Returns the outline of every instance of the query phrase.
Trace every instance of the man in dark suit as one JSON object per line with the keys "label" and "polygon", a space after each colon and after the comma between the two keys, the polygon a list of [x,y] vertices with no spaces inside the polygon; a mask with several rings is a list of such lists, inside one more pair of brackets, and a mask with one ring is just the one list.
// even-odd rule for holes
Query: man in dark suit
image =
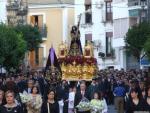
{"label": "man in dark suit", "polygon": [[98,89],[97,78],[93,78],[92,81],[93,82],[89,85],[88,89],[88,93],[91,101],[92,97],[93,99],[94,94]]}
{"label": "man in dark suit", "polygon": [[27,87],[23,92],[25,94],[30,94],[31,92],[31,90],[34,84],[34,81],[32,80],[28,80]]}
{"label": "man in dark suit", "polygon": [[75,98],[74,105],[75,107],[79,104],[82,99],[85,98],[89,99],[88,91],[86,89],[86,85],[85,81],[82,81],[80,85],[80,90],[76,92],[78,93],[75,94]]}

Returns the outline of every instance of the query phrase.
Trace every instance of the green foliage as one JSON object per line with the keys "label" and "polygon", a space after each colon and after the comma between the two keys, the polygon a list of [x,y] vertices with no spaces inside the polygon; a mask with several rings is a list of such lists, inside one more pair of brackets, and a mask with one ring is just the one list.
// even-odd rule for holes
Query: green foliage
{"label": "green foliage", "polygon": [[132,27],[132,28],[129,29],[126,35],[125,40],[127,47],[127,51],[134,55],[138,60],[139,60],[141,52],[143,49],[145,44],[150,37],[150,23],[144,22],[140,24]]}
{"label": "green foliage", "polygon": [[23,39],[23,38],[22,34],[16,33],[13,27],[7,26],[3,24],[0,24],[0,54],[1,52],[0,57],[0,65],[1,65],[7,69],[9,71],[13,66],[13,68],[17,68],[20,63],[21,60],[23,60],[25,52],[26,52],[26,43]]}
{"label": "green foliage", "polygon": [[144,52],[145,50],[147,57],[148,55],[149,61],[150,59],[150,37],[146,42],[144,46]]}
{"label": "green foliage", "polygon": [[24,39],[27,43],[27,50],[31,51],[35,50],[38,46],[39,48],[39,44],[42,42],[42,38],[39,31],[37,27],[34,27],[30,25],[19,25],[15,27],[16,32],[18,33],[22,33]]}

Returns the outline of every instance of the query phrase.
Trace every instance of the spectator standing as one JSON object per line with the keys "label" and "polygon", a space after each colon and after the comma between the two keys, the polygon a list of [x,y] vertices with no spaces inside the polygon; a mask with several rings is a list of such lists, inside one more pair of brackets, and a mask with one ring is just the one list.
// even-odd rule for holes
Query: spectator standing
{"label": "spectator standing", "polygon": [[57,101],[56,100],[56,94],[54,90],[49,90],[47,96],[48,99],[44,102],[43,103],[41,109],[41,113],[59,113],[59,105]]}
{"label": "spectator standing", "polygon": [[114,99],[116,108],[117,109],[117,113],[124,113],[124,99],[126,92],[125,93],[125,88],[123,84],[124,83],[118,83],[118,87],[117,85],[116,87],[113,92],[113,93],[115,97]]}
{"label": "spectator standing", "polygon": [[28,95],[31,97],[31,101],[27,103],[27,109],[28,113],[40,113],[42,103],[42,99],[40,93],[39,95],[39,90],[37,86],[33,86],[31,90],[31,94]]}
{"label": "spectator standing", "polygon": [[98,86],[96,82],[96,78],[94,78],[93,77],[92,82],[88,88],[89,98],[92,99],[94,94],[94,91],[95,93],[98,89]]}
{"label": "spectator standing", "polygon": [[6,100],[6,104],[0,107],[0,113],[22,113],[22,110],[20,106],[19,106],[15,103],[15,99],[14,92],[9,90],[5,93]]}
{"label": "spectator standing", "polygon": [[129,95],[129,99],[126,103],[126,113],[132,113],[140,111],[144,111],[145,109],[144,104],[145,106],[144,101],[141,97],[139,90],[136,88],[133,89],[132,88]]}
{"label": "spectator standing", "polygon": [[75,97],[74,107],[76,107],[83,98],[85,98],[89,99],[89,95],[87,89],[86,90],[86,85],[84,81],[82,81],[80,85],[80,90],[76,92]]}
{"label": "spectator standing", "polygon": [[145,104],[145,111],[150,111],[150,85],[147,89],[145,101],[146,106]]}

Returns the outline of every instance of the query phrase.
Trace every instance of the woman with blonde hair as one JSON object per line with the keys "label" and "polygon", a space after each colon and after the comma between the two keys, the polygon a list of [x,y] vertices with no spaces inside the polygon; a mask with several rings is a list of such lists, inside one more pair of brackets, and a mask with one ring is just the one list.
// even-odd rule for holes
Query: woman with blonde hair
{"label": "woman with blonde hair", "polygon": [[18,106],[15,102],[14,92],[9,90],[5,93],[6,103],[6,104],[0,107],[0,113],[22,113],[22,111],[21,106]]}

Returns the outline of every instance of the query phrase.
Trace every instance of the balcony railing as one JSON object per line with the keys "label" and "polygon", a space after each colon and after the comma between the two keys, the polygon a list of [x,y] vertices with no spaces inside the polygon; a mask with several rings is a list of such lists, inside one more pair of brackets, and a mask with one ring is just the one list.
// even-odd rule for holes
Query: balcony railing
{"label": "balcony railing", "polygon": [[13,0],[11,1],[9,1],[6,7],[8,11],[16,10],[18,14],[23,12],[27,12],[23,15],[25,15],[27,14],[28,7],[28,3],[26,2],[21,2]]}
{"label": "balcony railing", "polygon": [[11,10],[18,10],[19,5],[18,4],[16,1],[12,2],[13,1],[9,1],[6,7],[8,11]]}
{"label": "balcony railing", "polygon": [[140,5],[140,0],[128,0],[128,6],[136,6]]}
{"label": "balcony railing", "polygon": [[[142,0],[144,1],[140,0],[128,0],[128,6],[137,6],[142,5],[147,5],[147,0]],[[144,3],[145,4],[143,4],[143,3]]]}
{"label": "balcony railing", "polygon": [[41,35],[42,37],[43,38],[47,38],[47,27],[45,26],[41,27],[38,27]]}
{"label": "balcony railing", "polygon": [[116,57],[115,54],[115,49],[111,49],[111,52],[110,53],[106,53],[106,58],[115,58]]}
{"label": "balcony railing", "polygon": [[8,24],[14,25],[19,24],[26,24],[26,18],[23,17],[26,16],[27,16],[28,9],[28,5],[27,1],[13,0],[8,0],[7,6],[6,6],[8,18]]}

